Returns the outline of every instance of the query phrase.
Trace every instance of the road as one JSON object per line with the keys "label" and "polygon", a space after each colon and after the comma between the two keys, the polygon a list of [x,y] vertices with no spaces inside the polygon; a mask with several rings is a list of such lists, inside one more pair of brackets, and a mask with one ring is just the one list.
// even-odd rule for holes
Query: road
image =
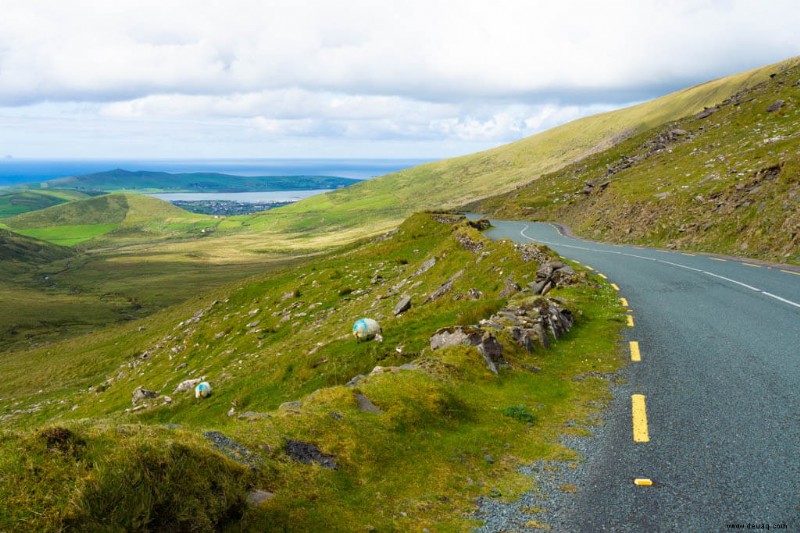
{"label": "road", "polygon": [[[584,479],[575,494],[564,497],[561,523],[551,524],[554,531],[586,532],[597,531],[653,532],[658,531],[732,531],[731,525],[768,526],[770,531],[800,531],[800,274],[785,268],[747,265],[738,260],[647,248],[611,245],[569,238],[552,225],[493,221],[492,238],[509,238],[521,243],[535,240],[603,274],[620,289],[631,310],[633,326],[626,330],[625,351],[630,349],[629,341],[638,342],[640,361],[632,361],[623,372],[627,383],[618,389],[608,412],[607,425],[586,459]],[[636,478],[652,480],[652,487],[633,484]]]}

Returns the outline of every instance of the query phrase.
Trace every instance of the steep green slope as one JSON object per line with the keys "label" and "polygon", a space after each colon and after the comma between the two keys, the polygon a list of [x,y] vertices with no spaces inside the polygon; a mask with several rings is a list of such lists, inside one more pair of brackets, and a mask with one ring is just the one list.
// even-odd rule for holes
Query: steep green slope
{"label": "steep green slope", "polygon": [[27,190],[16,192],[0,193],[0,218],[4,218],[42,209],[56,205],[82,199],[87,198],[86,194],[78,191],[56,190],[39,191]]}
{"label": "steep green slope", "polygon": [[13,189],[26,188],[32,189],[51,188],[113,192],[119,191],[174,192],[231,192],[330,189],[349,186],[360,180],[329,176],[241,176],[216,173],[173,173],[116,169],[108,171],[84,175],[59,178],[40,183],[32,183],[9,187]]}
{"label": "steep green slope", "polygon": [[[530,485],[517,468],[538,458],[575,458],[557,443],[558,434],[579,432],[609,397],[607,375],[621,364],[616,343],[625,318],[614,291],[599,278],[577,267],[576,284],[556,289],[546,301],[513,287],[532,279],[541,261],[553,259],[548,250],[489,241],[467,222],[442,215],[415,215],[391,235],[359,243],[247,282],[236,289],[218,289],[147,319],[44,348],[6,354],[0,361],[0,420],[5,428],[0,439],[0,530],[24,523],[30,529],[159,529],[165,524],[181,529],[291,530],[418,529],[464,530],[475,523],[470,519],[477,498],[511,498]],[[510,324],[558,302],[572,310],[576,326],[546,349],[536,341],[531,353],[514,339],[511,327],[486,327],[499,338],[506,363],[494,374],[477,348],[459,345],[432,351],[428,340],[440,327],[476,323],[495,314]],[[357,342],[350,333],[354,321],[365,316],[381,321],[383,341]],[[186,379],[205,377],[214,392],[203,400],[175,387]],[[271,497],[259,505],[244,505],[245,494],[256,489],[269,491]],[[411,297],[411,308],[395,316],[393,310],[405,292]],[[149,399],[130,403],[138,386],[154,392]]]}
{"label": "steep green slope", "polygon": [[[248,231],[267,231],[272,234],[291,235],[302,238],[324,234],[344,234],[360,235],[377,232],[395,225],[407,215],[418,210],[454,207],[476,199],[507,191],[587,156],[606,149],[631,136],[664,123],[697,112],[726,98],[742,88],[762,81],[783,66],[796,60],[789,61],[712,81],[635,106],[578,120],[508,145],[479,153],[424,165],[360,183],[351,187],[304,200],[283,208],[252,216],[244,219]],[[233,220],[223,224],[220,229],[241,230],[241,221]]]}
{"label": "steep green slope", "polygon": [[0,272],[6,273],[24,271],[42,265],[74,256],[73,250],[31,238],[6,230],[0,229]]}
{"label": "steep green slope", "polygon": [[772,78],[717,102],[708,110],[651,130],[509,193],[474,204],[469,208],[503,217],[562,221],[581,235],[615,241],[721,253],[800,263],[800,65],[795,62],[774,71]]}
{"label": "steep green slope", "polygon": [[215,227],[215,218],[190,213],[173,206],[169,203],[152,197],[129,194],[110,194],[55,206],[5,219],[4,224],[9,228],[19,233],[62,245],[73,245],[104,236],[106,241],[110,239],[128,243],[136,239],[155,240],[159,238],[189,234],[200,235],[203,230]]}

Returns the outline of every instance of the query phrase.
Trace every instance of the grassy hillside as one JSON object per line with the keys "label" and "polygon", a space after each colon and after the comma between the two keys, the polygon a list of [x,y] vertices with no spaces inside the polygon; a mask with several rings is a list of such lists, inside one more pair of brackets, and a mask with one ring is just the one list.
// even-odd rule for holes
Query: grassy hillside
{"label": "grassy hillside", "polygon": [[[529,353],[505,331],[496,330],[507,365],[492,374],[476,347],[457,346],[431,351],[428,338],[440,327],[476,323],[506,306],[532,311],[543,302],[527,293],[506,290],[514,282],[524,284],[539,267],[510,242],[490,242],[465,222],[438,215],[415,215],[390,236],[360,243],[245,283],[235,290],[209,290],[191,301],[141,321],[39,349],[9,353],[0,358],[0,420],[5,428],[0,439],[0,530],[23,524],[29,529],[158,529],[165,524],[181,529],[290,530],[462,530],[475,524],[476,498],[512,498],[529,484],[517,467],[542,457],[571,459],[575,456],[556,443],[558,434],[579,432],[609,397],[607,375],[621,364],[616,343],[625,318],[615,294],[600,278],[578,269],[577,284],[550,293],[573,311],[576,327],[547,349],[538,345]],[[356,342],[350,333],[354,320],[368,315],[381,321],[383,341]],[[190,392],[173,392],[181,381],[203,376],[211,383],[213,394],[202,401]],[[132,405],[132,393],[138,386],[154,391],[157,397]],[[257,488],[272,496],[259,505],[245,505],[245,497]],[[411,296],[412,308],[396,317],[392,311],[404,292]],[[451,290],[437,299],[425,300],[450,279]],[[537,250],[537,257],[553,257],[545,250]]]}
{"label": "grassy hillside", "polygon": [[55,206],[5,219],[4,224],[15,232],[62,245],[71,246],[104,236],[108,239],[131,241],[138,235],[149,241],[160,237],[172,237],[187,234],[200,235],[202,231],[216,226],[215,218],[191,213],[173,206],[167,202],[147,196],[128,194],[110,194]]}
{"label": "grassy hillside", "polygon": [[298,202],[290,206],[249,217],[227,221],[219,229],[233,231],[266,231],[288,245],[303,246],[307,241],[316,244],[323,233],[338,239],[379,232],[394,226],[411,213],[422,209],[454,207],[484,197],[511,190],[571,163],[608,148],[630,137],[656,126],[694,113],[723,100],[746,86],[763,81],[780,68],[778,64],[708,82],[635,106],[578,120],[513,143],[483,152],[424,165],[360,183],[348,188]]}
{"label": "grassy hillside", "polygon": [[112,192],[127,191],[150,192],[230,192],[332,189],[352,185],[360,180],[329,176],[241,176],[216,173],[173,173],[116,169],[97,173],[59,178],[47,181],[14,186],[9,189],[46,189],[53,188],[83,191],[99,191]]}
{"label": "grassy hillside", "polygon": [[[118,194],[82,200],[7,219],[7,227],[13,227],[14,233],[0,229],[0,319],[0,351],[15,347],[36,345],[82,334],[113,323],[137,319],[194,296],[200,287],[223,285],[274,268],[275,264],[291,260],[283,256],[198,251],[196,246],[183,250],[170,248],[170,242],[186,245],[203,240],[219,221],[211,217],[191,214],[162,201],[144,196]],[[71,246],[65,248],[50,243]]]}
{"label": "grassy hillside", "polygon": [[721,253],[800,263],[800,64],[795,61],[772,71],[773,76],[749,89],[718,101],[708,110],[637,135],[614,147],[542,178],[512,192],[472,205],[472,209],[502,217],[556,220],[568,224],[581,235],[615,241]]}
{"label": "grassy hillside", "polygon": [[5,218],[29,212],[38,210],[68,202],[88,198],[87,194],[78,191],[58,190],[35,191],[25,190],[24,191],[0,193],[0,218]]}

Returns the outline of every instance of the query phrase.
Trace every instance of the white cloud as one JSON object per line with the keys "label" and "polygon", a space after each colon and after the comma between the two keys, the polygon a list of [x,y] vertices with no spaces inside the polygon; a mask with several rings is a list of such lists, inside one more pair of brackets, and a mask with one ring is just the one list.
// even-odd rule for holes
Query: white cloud
{"label": "white cloud", "polygon": [[[5,0],[0,21],[0,130],[8,127],[2,116],[43,115],[78,126],[89,117],[95,131],[128,132],[133,122],[157,132],[190,135],[173,143],[205,142],[221,124],[272,140],[282,136],[306,138],[356,139],[400,139],[442,143],[442,149],[505,142],[589,113],[652,97],[683,86],[800,54],[800,12],[793,1],[714,0],[583,1],[478,0],[330,1],[320,0],[270,1],[114,0]],[[21,140],[0,134],[13,152],[28,150]],[[245,144],[237,133],[218,142]]]}

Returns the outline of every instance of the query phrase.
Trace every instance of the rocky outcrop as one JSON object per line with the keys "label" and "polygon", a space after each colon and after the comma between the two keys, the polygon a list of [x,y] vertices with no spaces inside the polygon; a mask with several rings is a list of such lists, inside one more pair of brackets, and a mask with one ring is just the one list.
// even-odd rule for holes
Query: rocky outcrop
{"label": "rocky outcrop", "polygon": [[408,295],[404,295],[400,300],[395,307],[393,311],[393,315],[397,316],[405,312],[411,308],[411,297]]}
{"label": "rocky outcrop", "polygon": [[502,355],[503,348],[495,336],[488,331],[475,326],[454,326],[438,330],[430,339],[430,349],[435,350],[450,346],[466,345],[478,347],[490,371],[497,374],[499,366],[507,366],[507,362]]}
{"label": "rocky outcrop", "polygon": [[564,307],[561,301],[550,298],[540,298],[531,304],[505,307],[477,326],[455,326],[439,329],[430,339],[429,344],[432,351],[452,346],[474,346],[478,348],[484,359],[489,370],[496,374],[499,368],[508,364],[503,355],[503,346],[496,337],[500,332],[507,331],[511,338],[527,351],[531,352],[538,346],[546,348],[550,346],[550,342],[561,337],[570,330],[574,322],[573,314]]}
{"label": "rocky outcrop", "polygon": [[436,290],[432,293],[424,300],[423,305],[435,300],[439,298],[451,290],[454,282],[464,274],[464,270],[462,269],[454,274],[448,281],[443,284]]}
{"label": "rocky outcrop", "polygon": [[288,439],[285,445],[285,450],[288,456],[297,461],[306,464],[311,464],[316,463],[323,467],[335,470],[337,469],[337,464],[334,456],[325,454],[314,444],[296,440]]}
{"label": "rocky outcrop", "polygon": [[560,261],[550,261],[543,264],[536,272],[536,281],[527,284],[533,294],[538,295],[544,295],[552,289],[558,287],[562,287],[576,283],[578,279],[576,273],[573,268]]}
{"label": "rocky outcrop", "polygon": [[144,388],[140,386],[135,389],[132,394],[132,404],[136,405],[148,399],[152,399],[156,398],[160,395],[155,391]]}

